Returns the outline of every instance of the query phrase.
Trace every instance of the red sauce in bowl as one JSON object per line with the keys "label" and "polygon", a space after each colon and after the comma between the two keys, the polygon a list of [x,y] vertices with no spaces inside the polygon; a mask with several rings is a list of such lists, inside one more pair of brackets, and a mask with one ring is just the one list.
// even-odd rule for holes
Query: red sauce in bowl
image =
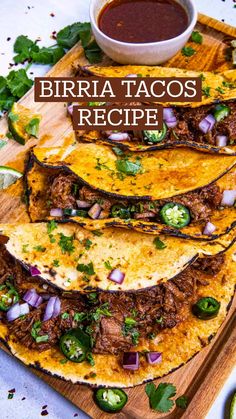
{"label": "red sauce in bowl", "polygon": [[188,25],[188,17],[184,8],[176,0],[114,0],[104,6],[100,13],[98,20],[99,29],[108,36],[116,40],[128,43],[145,43],[161,41],[173,38],[184,32]]}

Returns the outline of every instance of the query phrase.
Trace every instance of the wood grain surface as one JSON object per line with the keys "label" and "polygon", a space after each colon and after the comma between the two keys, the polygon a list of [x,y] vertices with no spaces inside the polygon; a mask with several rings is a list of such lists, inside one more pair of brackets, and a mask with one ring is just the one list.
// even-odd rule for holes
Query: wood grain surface
{"label": "wood grain surface", "polygon": [[[125,418],[143,419],[146,415],[149,419],[163,417],[168,418],[203,419],[236,361],[236,332],[235,328],[236,318],[235,311],[236,303],[235,298],[226,319],[217,335],[209,346],[203,350],[184,366],[164,378],[155,381],[156,385],[160,382],[172,382],[177,388],[177,396],[184,394],[189,397],[189,405],[186,411],[176,408],[170,413],[161,415],[150,410],[147,397],[143,385],[127,390],[129,400],[122,412],[112,415],[101,412],[94,403],[92,397],[92,389],[84,385],[75,385],[34,370],[34,372],[64,396],[93,418],[102,419],[113,417],[118,419]],[[230,68],[231,63],[224,60],[228,42],[232,38],[236,38],[236,29],[206,16],[199,15],[197,29],[203,33],[204,41],[202,45],[194,44],[197,53],[191,58],[184,57],[180,52],[166,64],[167,66],[199,70],[223,71]],[[66,113],[66,105],[62,103],[34,103],[34,90],[31,89],[20,102],[24,105],[42,114],[42,121],[40,127],[40,137],[43,142],[49,144],[59,144],[62,140],[71,130],[71,122]],[[19,181],[8,189],[0,194],[0,222],[29,221],[25,205],[22,199],[23,191],[23,182]],[[6,118],[2,118],[0,122],[0,138],[8,141],[7,145],[0,151],[0,164],[10,166],[23,171],[25,158],[30,147],[37,143],[33,140],[22,146],[11,140],[6,140],[7,125]],[[79,43],[61,59],[49,72],[47,76],[69,76],[74,75],[74,70],[78,64],[82,65],[87,63]]]}

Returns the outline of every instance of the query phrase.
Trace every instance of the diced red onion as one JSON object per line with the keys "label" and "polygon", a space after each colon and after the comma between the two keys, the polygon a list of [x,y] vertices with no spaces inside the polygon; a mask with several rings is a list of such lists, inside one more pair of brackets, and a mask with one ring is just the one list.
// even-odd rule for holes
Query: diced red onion
{"label": "diced red onion", "polygon": [[73,106],[75,105],[71,104],[68,104],[67,109],[68,112],[71,116],[73,113]]}
{"label": "diced red onion", "polygon": [[123,368],[126,369],[133,370],[137,370],[139,367],[139,356],[138,352],[125,352],[123,355]]}
{"label": "diced red onion", "polygon": [[109,140],[118,141],[122,141],[129,140],[130,138],[128,134],[129,133],[112,133],[108,138]]}
{"label": "diced red onion", "polygon": [[216,138],[216,145],[219,147],[223,147],[227,145],[227,143],[228,137],[224,135],[217,135]]}
{"label": "diced red onion", "polygon": [[30,272],[31,276],[36,276],[41,274],[41,271],[35,266],[31,266],[30,268]]}
{"label": "diced red onion", "polygon": [[57,217],[62,217],[63,215],[63,210],[59,208],[53,208],[55,209],[51,209],[50,212],[50,216]]}
{"label": "diced red onion", "polygon": [[98,219],[98,218],[100,214],[102,209],[100,205],[97,203],[95,203],[90,209],[88,212],[88,215],[93,219]]}
{"label": "diced red onion", "polygon": [[164,121],[171,121],[174,116],[175,118],[174,111],[172,108],[165,108],[164,106],[163,111],[163,117]]}
{"label": "diced red onion", "polygon": [[163,108],[163,118],[168,128],[174,128],[177,124],[177,118],[175,117],[174,110],[171,108]]}
{"label": "diced red onion", "polygon": [[162,362],[162,353],[158,352],[148,352],[146,355],[148,363],[152,365],[157,364]]}
{"label": "diced red onion", "polygon": [[129,74],[124,77],[129,77],[127,78],[132,77],[138,77],[137,74]]}
{"label": "diced red onion", "polygon": [[26,303],[19,305],[21,304],[17,303],[11,307],[7,312],[7,320],[10,322],[15,320],[21,316],[21,315],[25,315],[29,313],[29,305]]}
{"label": "diced red onion", "polygon": [[108,279],[113,280],[111,281],[115,282],[119,284],[122,284],[124,280],[125,276],[124,272],[123,274],[119,269],[116,269],[112,270],[108,276]]}
{"label": "diced red onion", "polygon": [[51,319],[52,318],[56,318],[60,313],[61,307],[61,303],[59,297],[55,296],[49,299],[45,310],[43,321],[46,321]]}
{"label": "diced red onion", "polygon": [[236,198],[236,190],[224,190],[223,193],[221,204],[223,206],[233,206],[235,202]]}
{"label": "diced red onion", "polygon": [[168,128],[172,128],[176,127],[177,123],[177,119],[176,118],[172,120],[174,121],[166,121],[166,124]]}
{"label": "diced red onion", "polygon": [[199,123],[199,129],[205,134],[212,130],[212,129],[214,126],[216,121],[213,115],[209,114]]}
{"label": "diced red onion", "polygon": [[78,208],[89,208],[91,205],[92,204],[86,201],[80,200],[76,200],[76,201]]}
{"label": "diced red onion", "polygon": [[37,308],[43,301],[43,298],[39,295],[37,293],[35,290],[36,289],[31,289],[26,292],[27,293],[23,296],[23,300],[29,304],[33,307]]}
{"label": "diced red onion", "polygon": [[203,234],[206,235],[212,235],[212,233],[216,230],[216,226],[212,223],[211,222],[207,222],[207,223],[203,231]]}

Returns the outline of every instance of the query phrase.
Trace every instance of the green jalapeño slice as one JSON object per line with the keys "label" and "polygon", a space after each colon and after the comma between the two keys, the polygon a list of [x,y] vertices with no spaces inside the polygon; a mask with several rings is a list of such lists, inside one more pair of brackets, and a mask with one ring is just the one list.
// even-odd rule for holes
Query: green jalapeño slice
{"label": "green jalape\u00f1o slice", "polygon": [[211,297],[205,297],[201,298],[193,305],[192,310],[193,314],[200,319],[205,320],[211,319],[217,316],[220,308],[220,302],[218,302],[215,298]]}
{"label": "green jalape\u00f1o slice", "polygon": [[190,219],[191,219],[189,210],[184,206],[180,204],[172,202],[166,204],[161,208],[160,213],[160,217],[163,223],[167,225],[175,228],[180,229],[184,227],[190,223]]}
{"label": "green jalape\u00f1o slice", "polygon": [[104,388],[106,389],[98,389],[95,393],[95,400],[98,405],[103,411],[110,412],[117,412],[121,410],[125,405],[126,404],[128,399],[127,395],[122,389],[118,389],[114,388],[108,389]]}
{"label": "green jalape\u00f1o slice", "polygon": [[6,281],[4,284],[0,285],[0,310],[5,311],[6,311],[13,305],[19,301],[19,295],[15,288],[13,286],[9,281]]}
{"label": "green jalape\u00f1o slice", "polygon": [[85,360],[88,350],[90,346],[90,340],[89,336],[84,333],[81,329],[72,329],[61,337],[60,342],[60,347],[61,351],[66,357],[68,359],[73,362],[79,363]]}
{"label": "green jalape\u00f1o slice", "polygon": [[214,111],[214,116],[217,122],[219,122],[225,118],[229,116],[230,112],[230,108],[227,105],[223,104],[217,104]]}
{"label": "green jalape\u00f1o slice", "polygon": [[160,130],[144,130],[143,133],[143,137],[145,142],[154,144],[160,142],[166,137],[167,131],[167,127],[165,123],[163,123],[163,128]]}

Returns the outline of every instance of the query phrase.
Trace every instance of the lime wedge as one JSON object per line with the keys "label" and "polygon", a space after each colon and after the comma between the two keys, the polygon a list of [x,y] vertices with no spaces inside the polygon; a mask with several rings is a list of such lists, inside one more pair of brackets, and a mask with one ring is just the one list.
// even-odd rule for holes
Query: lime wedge
{"label": "lime wedge", "polygon": [[22,173],[10,167],[4,166],[0,166],[0,189],[5,189],[22,177]]}
{"label": "lime wedge", "polygon": [[16,102],[12,106],[12,107],[8,115],[8,126],[9,130],[12,134],[14,140],[23,145],[33,136],[37,138],[38,132],[39,123],[41,119],[41,115],[35,113],[31,110],[27,108]]}
{"label": "lime wedge", "polygon": [[232,400],[230,407],[230,419],[236,419],[236,393],[235,393]]}

